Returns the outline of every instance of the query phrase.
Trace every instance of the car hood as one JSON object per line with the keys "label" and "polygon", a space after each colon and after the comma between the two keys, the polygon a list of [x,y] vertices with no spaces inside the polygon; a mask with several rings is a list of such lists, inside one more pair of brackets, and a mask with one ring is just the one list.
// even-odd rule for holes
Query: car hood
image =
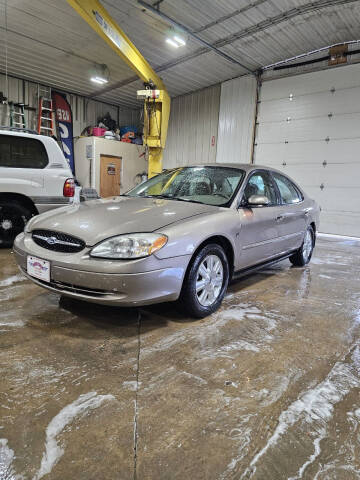
{"label": "car hood", "polygon": [[155,231],[175,222],[197,215],[210,212],[218,209],[218,207],[195,203],[161,199],[132,197],[115,197],[85,202],[47,212],[32,219],[26,230],[45,229],[68,233],[85,241],[88,246],[92,246],[104,239],[117,235],[129,233],[150,232]]}

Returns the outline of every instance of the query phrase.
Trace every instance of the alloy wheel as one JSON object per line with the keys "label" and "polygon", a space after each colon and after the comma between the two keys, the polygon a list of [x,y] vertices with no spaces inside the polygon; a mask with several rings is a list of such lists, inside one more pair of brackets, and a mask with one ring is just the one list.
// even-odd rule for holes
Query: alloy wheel
{"label": "alloy wheel", "polygon": [[196,279],[196,293],[198,301],[201,305],[207,307],[213,305],[219,296],[222,288],[224,277],[224,271],[221,259],[217,255],[211,254],[206,256],[199,266]]}
{"label": "alloy wheel", "polygon": [[306,232],[303,244],[302,251],[304,261],[307,261],[309,258],[312,252],[313,246],[313,238],[310,230],[309,228]]}

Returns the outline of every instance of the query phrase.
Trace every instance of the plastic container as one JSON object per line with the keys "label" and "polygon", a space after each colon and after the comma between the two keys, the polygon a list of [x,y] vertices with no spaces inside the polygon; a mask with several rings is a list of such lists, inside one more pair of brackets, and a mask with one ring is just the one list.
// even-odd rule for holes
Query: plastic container
{"label": "plastic container", "polygon": [[103,136],[107,130],[105,129],[107,128],[95,127],[93,129],[93,136]]}
{"label": "plastic container", "polygon": [[122,135],[122,139],[126,138],[127,139],[131,139],[136,137],[134,136],[136,136],[134,131],[129,131],[127,132]]}
{"label": "plastic container", "polygon": [[123,126],[125,127],[120,127],[120,135],[122,136],[128,132],[134,132],[136,135],[137,131],[137,127],[133,126]]}

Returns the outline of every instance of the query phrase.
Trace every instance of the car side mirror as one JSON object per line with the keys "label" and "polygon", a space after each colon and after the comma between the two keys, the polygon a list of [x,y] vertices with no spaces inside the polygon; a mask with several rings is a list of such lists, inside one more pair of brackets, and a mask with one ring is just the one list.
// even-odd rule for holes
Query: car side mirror
{"label": "car side mirror", "polygon": [[251,195],[248,200],[247,203],[249,206],[265,206],[270,204],[268,197],[261,195]]}

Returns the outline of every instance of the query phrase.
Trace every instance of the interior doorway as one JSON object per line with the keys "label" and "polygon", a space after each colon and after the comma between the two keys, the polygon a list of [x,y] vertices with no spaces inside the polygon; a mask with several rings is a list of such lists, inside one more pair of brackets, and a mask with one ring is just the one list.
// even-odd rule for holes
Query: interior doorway
{"label": "interior doorway", "polygon": [[115,196],[120,195],[121,177],[122,157],[113,156],[105,155],[100,155],[100,196],[103,197]]}

